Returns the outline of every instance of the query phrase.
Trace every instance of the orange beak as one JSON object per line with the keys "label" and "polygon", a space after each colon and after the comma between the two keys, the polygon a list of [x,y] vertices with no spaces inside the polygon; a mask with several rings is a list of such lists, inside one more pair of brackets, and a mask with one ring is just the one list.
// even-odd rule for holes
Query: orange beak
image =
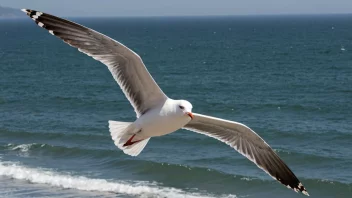
{"label": "orange beak", "polygon": [[192,113],[191,112],[187,112],[189,113],[185,113],[192,119],[194,119],[194,117]]}

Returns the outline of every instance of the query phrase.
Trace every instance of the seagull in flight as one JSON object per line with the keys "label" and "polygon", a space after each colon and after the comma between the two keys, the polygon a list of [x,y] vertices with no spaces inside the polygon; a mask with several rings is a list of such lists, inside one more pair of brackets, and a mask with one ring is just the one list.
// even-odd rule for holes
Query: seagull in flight
{"label": "seagull in flight", "polygon": [[132,156],[138,156],[149,141],[151,137],[162,136],[173,132],[181,128],[205,135],[216,139],[230,146],[254,163],[273,178],[289,188],[309,196],[305,188],[295,175],[285,163],[261,137],[251,129],[245,125],[240,123],[191,112],[193,107],[191,103],[185,100],[175,100],[168,97],[160,88],[149,73],[140,56],[119,42],[109,37],[91,29],[70,21],[45,13],[28,9],[22,9],[37,25],[45,29],[51,34],[59,38],[69,45],[106,65],[136,112],[136,120],[133,122],[109,121],[109,128],[112,139],[115,145],[125,153]]}

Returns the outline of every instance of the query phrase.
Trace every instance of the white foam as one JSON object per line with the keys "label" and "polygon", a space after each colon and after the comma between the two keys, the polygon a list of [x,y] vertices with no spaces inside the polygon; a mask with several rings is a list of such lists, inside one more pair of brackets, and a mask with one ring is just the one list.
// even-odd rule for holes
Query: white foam
{"label": "white foam", "polygon": [[7,146],[12,150],[17,150],[22,152],[26,152],[29,151],[30,148],[36,144],[34,143],[30,144],[23,144],[15,146],[12,144],[8,144]]}
{"label": "white foam", "polygon": [[239,179],[242,179],[240,180],[250,181],[254,180],[254,178],[244,177],[243,177]]}
{"label": "white foam", "polygon": [[[124,181],[108,181],[104,179],[94,179],[81,176],[74,176],[66,174],[61,174],[50,170],[46,170],[39,168],[30,168],[10,162],[0,162],[0,176],[6,176],[15,179],[25,180],[33,183],[51,185],[49,186],[70,189],[75,189],[85,191],[111,192],[115,193],[124,194],[142,197],[159,197],[188,198],[209,197],[209,195],[204,196],[204,195],[198,193],[194,193],[186,192],[182,190],[174,188],[165,187],[161,187],[147,182],[142,182],[128,183]],[[230,197],[234,198],[237,196],[231,195],[227,195],[224,197]]]}
{"label": "white foam", "polygon": [[21,145],[8,144],[7,146],[9,150],[18,151],[22,154],[26,155],[26,153],[27,155],[29,150],[30,152],[30,149],[34,146],[40,145],[40,147],[44,147],[46,145],[44,144],[30,143],[32,144],[19,144]]}

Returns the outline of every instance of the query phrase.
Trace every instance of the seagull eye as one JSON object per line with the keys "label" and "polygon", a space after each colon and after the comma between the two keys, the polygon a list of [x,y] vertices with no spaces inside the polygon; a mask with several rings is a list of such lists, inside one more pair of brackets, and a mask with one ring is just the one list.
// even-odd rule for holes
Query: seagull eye
{"label": "seagull eye", "polygon": [[180,105],[179,108],[183,110],[184,108],[185,107]]}

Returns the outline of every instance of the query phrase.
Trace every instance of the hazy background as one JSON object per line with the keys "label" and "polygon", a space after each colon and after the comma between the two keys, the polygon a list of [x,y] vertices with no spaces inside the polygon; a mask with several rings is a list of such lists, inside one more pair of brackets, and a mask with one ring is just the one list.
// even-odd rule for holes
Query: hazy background
{"label": "hazy background", "polygon": [[320,14],[343,13],[352,13],[352,0],[263,0],[185,0],[132,0],[62,0],[58,1],[40,0],[0,0],[0,6],[19,8],[26,8],[35,9],[63,16],[177,16],[218,15],[252,15],[275,14]]}

